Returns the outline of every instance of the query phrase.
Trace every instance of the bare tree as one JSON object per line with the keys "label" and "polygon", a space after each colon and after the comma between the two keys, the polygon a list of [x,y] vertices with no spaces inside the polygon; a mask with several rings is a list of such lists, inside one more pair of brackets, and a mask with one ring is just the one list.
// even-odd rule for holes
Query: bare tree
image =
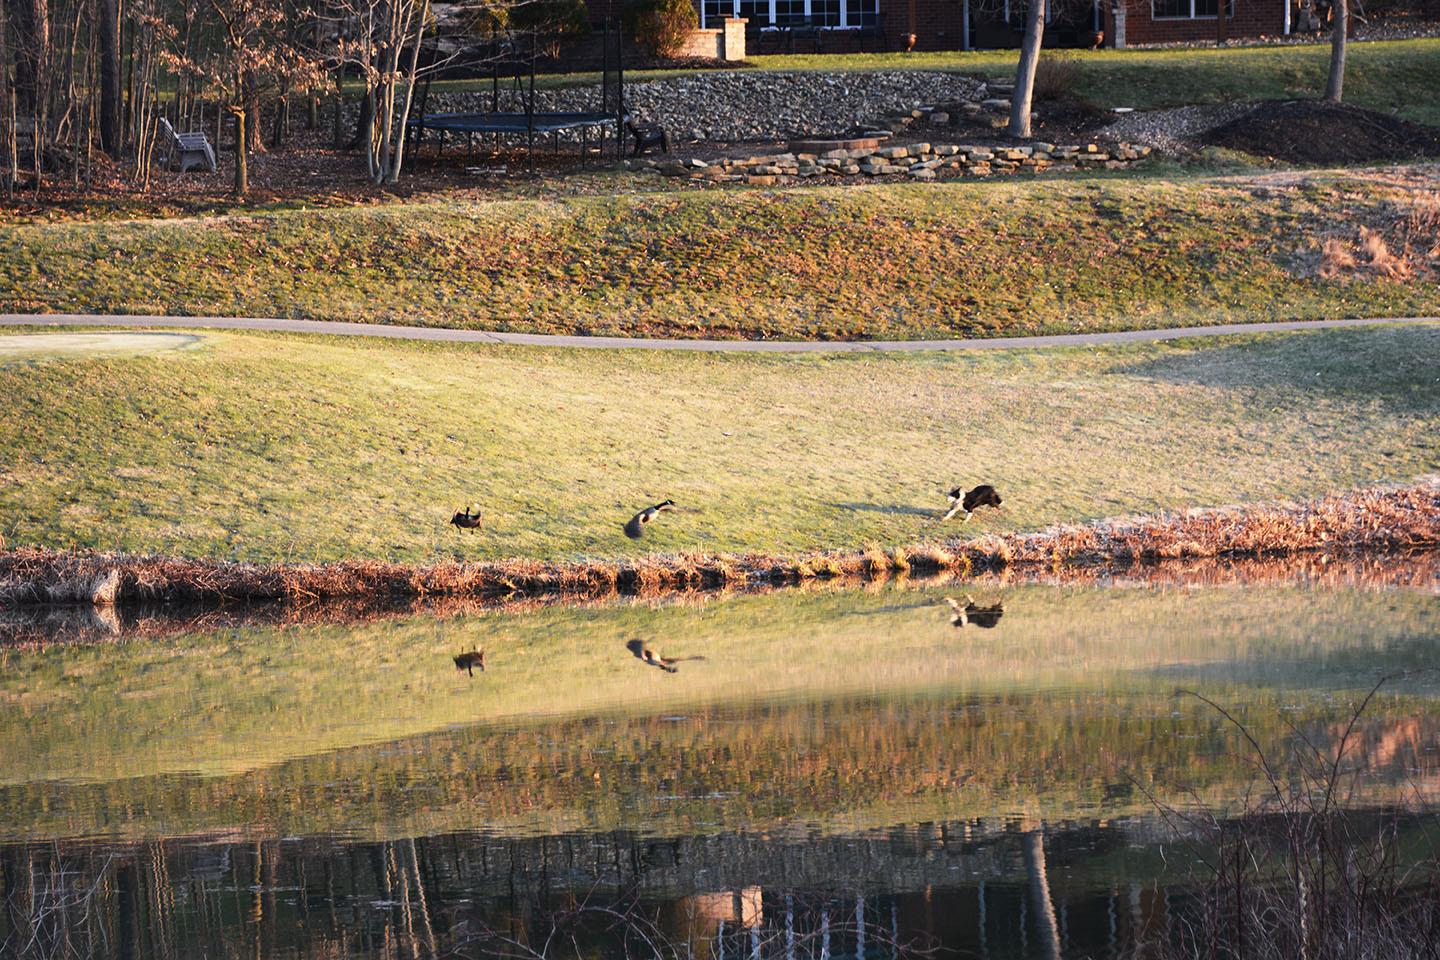
{"label": "bare tree", "polygon": [[1350,15],[1349,0],[1332,0],[1332,26],[1331,53],[1327,83],[1324,98],[1328,102],[1338,103],[1342,101],[1348,27]]}
{"label": "bare tree", "polygon": [[14,92],[10,78],[8,43],[7,39],[9,27],[8,4],[0,2],[0,129],[3,133],[3,140],[0,144],[5,156],[5,188],[9,199],[13,199],[18,175],[18,151],[16,126],[17,116]]}
{"label": "bare tree", "polygon": [[396,181],[404,162],[404,122],[410,110],[426,23],[430,15],[429,0],[348,0],[337,9],[340,24],[338,53],[342,62],[357,69],[365,85],[362,131],[368,178],[377,185]]}
{"label": "bare tree", "polygon": [[1026,25],[1012,98],[1010,117],[1006,131],[1007,137],[1026,138],[1031,135],[1031,113],[1035,75],[1042,43],[1045,19],[1046,0],[1029,0]]}
{"label": "bare tree", "polygon": [[99,132],[103,149],[112,156],[118,156],[121,149],[121,70],[119,0],[98,0],[98,20],[97,29],[100,58],[100,107]]}
{"label": "bare tree", "polygon": [[37,198],[41,187],[42,160],[47,144],[49,92],[49,70],[51,53],[49,27],[48,0],[8,0],[9,17],[15,40],[14,60],[15,74],[13,93],[17,122],[25,121],[32,129],[32,157],[35,172],[34,185]]}
{"label": "bare tree", "polygon": [[308,89],[324,86],[322,66],[315,56],[289,43],[281,30],[289,11],[281,0],[209,0],[220,41],[205,51],[168,50],[164,58],[173,71],[195,77],[236,121],[234,193],[239,197],[248,193],[248,151],[258,137],[259,108],[265,94],[286,87]]}

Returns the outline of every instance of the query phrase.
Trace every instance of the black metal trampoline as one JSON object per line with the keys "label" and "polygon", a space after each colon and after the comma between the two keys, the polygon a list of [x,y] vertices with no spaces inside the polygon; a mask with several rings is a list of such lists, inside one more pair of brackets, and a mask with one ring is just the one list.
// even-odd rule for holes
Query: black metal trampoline
{"label": "black metal trampoline", "polygon": [[[604,59],[597,111],[535,111],[535,69],[534,36],[530,37],[530,52],[528,58],[496,57],[490,60],[492,85],[490,110],[482,112],[425,113],[424,108],[429,96],[429,80],[420,98],[418,116],[408,121],[406,126],[417,148],[426,130],[440,134],[439,151],[443,152],[446,134],[465,134],[468,140],[473,134],[526,135],[532,174],[534,170],[535,135],[579,130],[582,155],[589,157],[588,132],[598,128],[602,154],[606,128],[613,125],[617,160],[623,155],[626,113],[623,94],[623,53],[619,32],[607,21],[603,24]],[[524,109],[500,110],[502,73],[513,79],[513,93]],[[527,86],[523,73],[526,66],[530,69]]]}

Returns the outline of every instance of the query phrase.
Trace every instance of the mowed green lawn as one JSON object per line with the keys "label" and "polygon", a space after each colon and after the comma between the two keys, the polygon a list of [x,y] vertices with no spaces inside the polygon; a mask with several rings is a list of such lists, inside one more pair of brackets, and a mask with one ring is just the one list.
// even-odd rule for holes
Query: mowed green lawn
{"label": "mowed green lawn", "polygon": [[[1288,177],[1264,186],[1224,179],[1154,181],[1097,177],[745,190],[708,190],[483,202],[452,202],[150,221],[32,223],[0,225],[0,311],[270,316],[548,332],[815,339],[1014,335],[1335,316],[1440,315],[1440,239],[1435,194],[1375,179],[1332,174]],[[1367,225],[1411,260],[1412,280],[1391,280],[1360,269],[1319,277],[1321,244],[1335,238],[1358,255],[1359,229]]]}
{"label": "mowed green lawn", "polygon": [[[38,356],[13,350],[1,359],[0,534],[9,546],[106,549],[265,561],[370,557],[417,562],[453,558],[621,558],[649,551],[773,551],[912,542],[955,530],[936,519],[951,483],[992,482],[1005,494],[1007,512],[982,514],[967,529],[975,533],[1166,509],[1303,496],[1440,472],[1440,324],[1190,340],[1159,345],[973,353],[770,356],[423,344],[319,337],[206,333],[190,346],[138,354]],[[625,539],[620,527],[638,508],[672,497],[687,511],[660,517],[641,542]],[[476,500],[486,513],[483,533],[461,533],[446,525],[452,511]]]}
{"label": "mowed green lawn", "polygon": [[[1330,52],[1328,44],[1286,46],[1216,47],[1045,52],[1080,64],[1080,72],[1072,95],[1106,109],[1121,105],[1146,110],[1202,103],[1249,103],[1265,100],[1319,98],[1325,90]],[[1354,43],[1348,47],[1344,99],[1353,105],[1395,113],[1413,121],[1440,126],[1440,38]],[[760,67],[773,70],[816,69],[918,69],[949,70],[989,78],[1014,78],[1018,50],[833,56],[763,56],[750,58]]]}

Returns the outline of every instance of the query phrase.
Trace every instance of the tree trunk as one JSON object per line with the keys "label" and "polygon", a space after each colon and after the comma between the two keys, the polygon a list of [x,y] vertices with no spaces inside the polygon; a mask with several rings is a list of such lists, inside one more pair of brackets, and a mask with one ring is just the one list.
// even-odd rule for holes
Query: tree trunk
{"label": "tree trunk", "polygon": [[8,200],[13,200],[18,176],[18,152],[15,127],[16,117],[14,93],[10,80],[8,43],[9,21],[7,4],[0,2],[0,108],[4,113],[0,120],[0,130],[5,130],[5,137],[0,146],[4,152],[5,187]]}
{"label": "tree trunk", "polygon": [[[39,119],[45,110],[47,92],[45,82],[50,55],[50,43],[47,0],[9,0],[10,19],[15,38],[15,89],[17,113],[21,116]],[[43,137],[37,126],[36,136],[37,146]]]}
{"label": "tree trunk", "polygon": [[1048,883],[1048,876],[1043,843],[1043,828],[1024,833],[1022,840],[1022,851],[1028,877],[1031,897],[1036,910],[1043,956],[1049,960],[1059,960],[1061,953],[1061,943],[1056,914]]}
{"label": "tree trunk", "polygon": [[112,158],[119,157],[122,136],[120,32],[118,10],[118,0],[99,0],[100,85],[101,89],[99,131],[103,148]]}
{"label": "tree trunk", "polygon": [[375,112],[375,99],[372,91],[367,91],[366,95],[361,98],[359,114],[354,135],[348,145],[348,149],[368,148]]}
{"label": "tree trunk", "polygon": [[418,70],[418,62],[425,24],[429,11],[429,0],[422,0],[414,37],[404,98],[400,118],[399,138],[394,150],[394,161],[386,181],[392,183],[398,179],[403,164],[406,130],[406,123],[412,108],[414,87]]}
{"label": "tree trunk", "polygon": [[245,125],[247,142],[246,147],[251,152],[262,153],[266,152],[262,134],[262,118],[259,83],[254,75],[247,71],[242,80],[243,100],[246,117]]}
{"label": "tree trunk", "polygon": [[276,114],[271,143],[271,150],[279,150],[284,144],[290,123],[288,94],[282,94],[276,109]]}
{"label": "tree trunk", "polygon": [[234,158],[235,162],[234,191],[237,197],[245,197],[248,191],[248,181],[246,135],[247,130],[246,111],[242,108],[232,108],[236,121],[236,129]]}
{"label": "tree trunk", "polygon": [[1334,0],[1333,7],[1331,54],[1327,84],[1323,100],[1329,102],[1337,103],[1342,102],[1349,14],[1349,0]]}
{"label": "tree trunk", "polygon": [[1027,15],[1026,27],[1018,65],[1009,122],[1006,131],[1007,137],[1028,138],[1031,134],[1031,111],[1035,73],[1043,38],[1045,5],[1047,0],[1030,0]]}

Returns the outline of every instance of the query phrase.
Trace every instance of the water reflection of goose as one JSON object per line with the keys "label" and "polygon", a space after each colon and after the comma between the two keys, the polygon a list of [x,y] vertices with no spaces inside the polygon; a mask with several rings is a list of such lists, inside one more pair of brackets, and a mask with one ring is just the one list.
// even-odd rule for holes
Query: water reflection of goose
{"label": "water reflection of goose", "polygon": [[463,669],[472,677],[474,668],[478,666],[482,673],[485,672],[485,653],[477,648],[457,655],[453,658],[457,672]]}
{"label": "water reflection of goose", "polygon": [[670,673],[679,672],[675,664],[686,661],[705,660],[704,656],[666,657],[661,656],[639,639],[632,639],[626,643],[627,649],[637,658],[650,665],[655,666]]}
{"label": "water reflection of goose", "polygon": [[988,606],[979,606],[971,595],[967,594],[963,605],[952,597],[947,596],[942,598],[952,609],[951,624],[957,627],[973,625],[984,628],[994,628],[1004,614],[1004,605],[1002,601]]}
{"label": "water reflection of goose", "polygon": [[671,498],[661,503],[638,512],[623,528],[626,536],[632,539],[637,539],[641,537],[645,526],[652,521],[662,511],[675,509],[675,503]]}
{"label": "water reflection of goose", "polygon": [[1002,499],[993,486],[988,484],[982,484],[962,494],[962,487],[954,486],[949,493],[950,510],[941,518],[946,521],[962,510],[966,513],[961,522],[968,521],[975,510],[982,506],[991,506],[1002,510]]}

